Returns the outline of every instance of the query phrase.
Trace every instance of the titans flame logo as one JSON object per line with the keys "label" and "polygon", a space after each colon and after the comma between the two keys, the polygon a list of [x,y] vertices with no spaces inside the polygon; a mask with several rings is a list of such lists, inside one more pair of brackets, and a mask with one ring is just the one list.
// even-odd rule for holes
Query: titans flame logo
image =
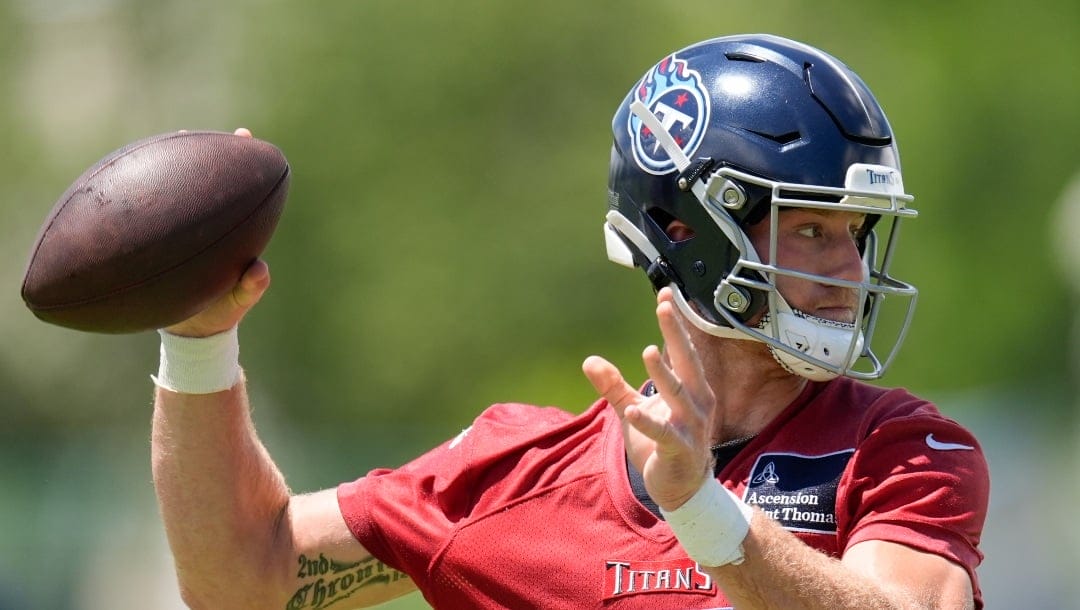
{"label": "titans flame logo", "polygon": [[[635,96],[654,114],[687,156],[691,157],[700,143],[709,119],[709,99],[704,90],[700,73],[688,67],[687,61],[679,58],[673,54],[665,58],[643,77],[636,89]],[[644,171],[658,176],[676,170],[674,163],[649,128],[645,126],[637,116],[630,112],[627,126],[630,134],[635,160]]]}

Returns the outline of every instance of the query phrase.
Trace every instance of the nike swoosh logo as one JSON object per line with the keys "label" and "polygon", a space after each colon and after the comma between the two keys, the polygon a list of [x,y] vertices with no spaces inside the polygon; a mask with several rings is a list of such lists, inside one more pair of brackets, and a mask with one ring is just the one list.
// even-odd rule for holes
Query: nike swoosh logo
{"label": "nike swoosh logo", "polygon": [[955,443],[942,442],[935,439],[933,433],[931,433],[926,436],[925,441],[928,446],[932,449],[943,451],[956,450],[974,450],[973,446],[963,444]]}

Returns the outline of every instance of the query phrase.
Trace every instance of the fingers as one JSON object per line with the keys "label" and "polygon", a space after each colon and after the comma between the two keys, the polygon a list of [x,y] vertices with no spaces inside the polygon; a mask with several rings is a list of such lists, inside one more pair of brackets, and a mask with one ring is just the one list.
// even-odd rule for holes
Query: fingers
{"label": "fingers", "polygon": [[[626,381],[615,366],[599,356],[591,356],[583,362],[583,371],[598,393],[612,405],[623,420],[654,441],[660,441],[669,435],[671,409],[657,398],[648,399]],[[660,388],[662,395],[665,387],[673,387],[669,375]],[[649,349],[658,351],[653,345]]]}
{"label": "fingers", "polygon": [[648,346],[643,353],[643,360],[648,374],[657,388],[660,397],[667,408],[663,410],[654,409],[644,410],[640,413],[627,413],[627,419],[645,435],[656,441],[659,450],[663,448],[674,451],[680,447],[673,443],[683,443],[685,439],[676,434],[672,434],[674,428],[696,428],[702,425],[699,409],[694,396],[686,387],[685,383],[665,361],[661,352],[656,346]]}
{"label": "fingers", "polygon": [[689,333],[674,303],[671,289],[659,291],[656,313],[665,346],[664,353],[656,346],[648,346],[641,355],[647,371],[658,392],[646,398],[629,384],[613,364],[597,356],[588,357],[581,367],[598,393],[612,405],[621,419],[624,444],[629,461],[641,472],[649,495],[663,506],[679,506],[697,490],[709,472],[710,453],[708,447],[713,428],[715,401]]}
{"label": "fingers", "polygon": [[269,268],[263,260],[257,259],[246,270],[231,290],[202,311],[183,321],[165,329],[172,334],[191,337],[206,337],[226,331],[236,325],[259,300],[268,288],[270,281]]}
{"label": "fingers", "polygon": [[[623,430],[626,452],[632,463],[641,471],[649,455],[655,450],[655,444],[649,435],[657,435],[667,417],[661,417],[654,413],[647,413],[642,405],[647,402],[654,410],[664,404],[653,398],[646,398],[626,382],[620,371],[613,364],[598,356],[590,356],[583,363],[582,368],[585,374],[596,390],[612,407],[620,419]],[[638,430],[638,425],[644,429]]]}
{"label": "fingers", "polygon": [[710,392],[696,351],[682,319],[676,308],[670,288],[664,288],[659,292],[656,314],[664,341],[665,349],[664,353],[654,346],[648,346],[642,356],[647,372],[665,399],[691,409],[695,399],[701,400],[706,398]]}
{"label": "fingers", "polygon": [[655,402],[651,406],[655,408],[648,408],[644,405],[638,404],[627,407],[624,413],[624,420],[636,430],[653,442],[657,452],[675,453],[682,445],[678,440],[678,435],[671,421],[669,408],[659,408],[663,403]]}
{"label": "fingers", "polygon": [[[247,128],[242,127],[234,130],[233,134],[238,136],[250,138],[252,137],[252,132]],[[188,133],[188,129],[180,129],[177,133]]]}
{"label": "fingers", "polygon": [[664,354],[654,346],[647,347],[642,357],[647,372],[670,409],[668,425],[685,432],[680,440],[696,444],[706,442],[711,433],[715,404],[715,399],[684,321],[675,306],[671,289],[665,288],[659,292],[656,313],[665,346]]}
{"label": "fingers", "polygon": [[685,395],[686,389],[682,381],[672,368],[664,359],[663,354],[657,346],[651,344],[642,352],[642,359],[649,377],[653,382],[661,396],[668,402],[680,402],[686,399]]}
{"label": "fingers", "polygon": [[582,363],[582,370],[599,395],[606,399],[616,410],[621,416],[625,408],[643,399],[641,394],[625,380],[618,368],[604,358],[597,356],[590,356]]}
{"label": "fingers", "polygon": [[688,384],[692,392],[699,392],[704,389],[704,377],[697,354],[683,321],[675,306],[671,289],[664,287],[658,294],[658,304],[656,310],[657,319],[671,363],[671,369],[678,373],[682,382]]}

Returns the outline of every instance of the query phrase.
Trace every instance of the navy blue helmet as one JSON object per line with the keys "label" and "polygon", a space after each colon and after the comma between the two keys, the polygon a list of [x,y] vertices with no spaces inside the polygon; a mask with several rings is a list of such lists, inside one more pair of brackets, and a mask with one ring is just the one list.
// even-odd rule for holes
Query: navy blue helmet
{"label": "navy blue helmet", "polygon": [[[879,377],[892,359],[909,325],[917,293],[914,287],[887,275],[900,219],[917,215],[904,191],[895,139],[882,109],[864,82],[839,60],[811,46],[771,35],[743,35],[718,38],[695,44],[664,57],[637,82],[620,105],[613,119],[614,140],[609,177],[609,210],[605,226],[609,259],[645,270],[655,289],[671,285],[680,309],[695,326],[714,335],[765,342],[785,367],[812,380],[844,375],[867,379]],[[775,222],[780,210],[794,207],[851,211],[867,215],[858,241],[866,271],[862,282],[846,281],[769,264],[769,252],[756,252],[744,230],[758,222]],[[820,319],[790,307],[775,287],[777,276],[788,275],[858,290],[863,307],[853,325]],[[870,347],[884,295],[896,295],[906,306],[883,359]],[[673,242],[665,230],[674,219],[691,227],[694,238]]]}

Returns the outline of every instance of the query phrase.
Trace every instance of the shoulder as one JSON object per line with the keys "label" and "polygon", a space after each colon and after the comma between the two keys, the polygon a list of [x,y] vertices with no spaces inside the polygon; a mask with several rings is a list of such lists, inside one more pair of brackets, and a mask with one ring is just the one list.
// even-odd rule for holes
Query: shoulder
{"label": "shoulder", "polygon": [[[880,387],[844,378],[839,378],[820,385],[807,404],[787,422],[782,422],[779,438],[820,454],[845,450],[852,456],[849,469],[867,469],[875,471],[875,477],[896,471],[899,465],[920,470],[934,469],[943,472],[964,472],[968,478],[967,484],[975,485],[982,492],[988,485],[988,468],[979,442],[966,427],[941,413],[931,401],[916,396],[905,389]],[[806,438],[806,431],[817,431],[812,437]]]}
{"label": "shoulder", "polygon": [[[486,408],[462,431],[420,456],[396,468],[380,468],[337,488],[340,510],[355,537],[374,554],[416,578],[439,547],[458,528],[471,519],[498,511],[546,486],[551,487],[571,479],[602,471],[599,448],[609,428],[599,403],[578,415],[556,408],[504,402]],[[416,560],[417,566],[407,569]]]}
{"label": "shoulder", "polygon": [[990,482],[988,465],[977,438],[964,426],[941,413],[933,403],[901,388],[883,388],[843,378],[827,383],[816,399],[824,402],[819,407],[835,417],[837,434],[846,434],[853,447],[837,491],[837,521],[841,550],[866,540],[886,540],[942,556],[966,568],[971,575],[983,557],[978,547],[988,507]]}
{"label": "shoulder", "polygon": [[502,453],[519,449],[524,450],[539,445],[551,447],[559,444],[580,442],[585,438],[597,435],[609,425],[609,411],[599,401],[580,414],[576,414],[556,407],[545,407],[512,402],[494,404],[483,411],[460,436],[449,442],[464,445],[468,454],[484,446],[484,453],[494,450]]}
{"label": "shoulder", "polygon": [[977,540],[987,508],[989,489],[989,468],[980,444],[974,434],[960,423],[942,414],[932,402],[918,397],[903,389],[879,388],[848,380],[835,390],[841,394],[861,395],[864,399],[862,410],[855,418],[857,422],[855,450],[848,466],[850,493],[862,493],[862,503],[882,508],[876,502],[918,505],[926,521],[926,514],[944,511],[953,517],[963,513],[967,523],[967,537]]}
{"label": "shoulder", "polygon": [[859,435],[864,438],[886,425],[902,422],[929,422],[940,421],[944,424],[951,423],[958,426],[943,415],[931,401],[917,396],[903,388],[881,387],[846,378],[839,378],[824,384],[811,403],[814,409],[848,422],[859,429]]}
{"label": "shoulder", "polygon": [[922,411],[936,414],[937,410],[930,401],[916,396],[904,388],[879,386],[847,378],[841,377],[823,384],[814,400],[841,404],[883,415],[914,413]]}
{"label": "shoulder", "polygon": [[474,421],[474,425],[478,424],[491,426],[522,427],[532,428],[536,426],[556,426],[566,423],[577,416],[560,408],[540,406],[513,402],[493,404],[481,412]]}

